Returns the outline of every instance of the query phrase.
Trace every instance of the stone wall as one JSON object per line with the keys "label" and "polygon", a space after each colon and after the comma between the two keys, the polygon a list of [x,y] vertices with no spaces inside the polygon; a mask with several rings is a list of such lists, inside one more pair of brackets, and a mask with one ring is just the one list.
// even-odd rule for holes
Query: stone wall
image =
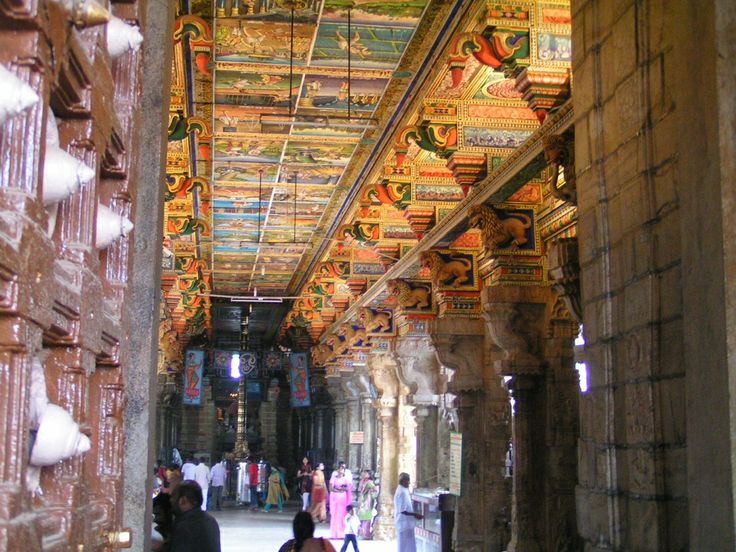
{"label": "stone wall", "polygon": [[[581,435],[579,443],[578,527],[588,550],[731,550],[734,546],[731,464],[732,445],[729,433],[728,363],[723,265],[724,208],[721,195],[727,181],[718,169],[728,156],[733,160],[733,127],[719,128],[717,41],[715,9],[720,2],[614,1],[573,1],[573,59],[576,163],[584,330],[591,388],[581,403]],[[733,28],[733,5],[720,33]],[[719,145],[719,132],[731,137]]]}
{"label": "stone wall", "polygon": [[[155,360],[153,320],[158,309],[157,266],[160,262],[160,211],[149,207],[160,203],[162,135],[150,128],[162,128],[165,110],[161,100],[162,72],[146,73],[144,58],[166,58],[168,12],[145,2],[82,4],[67,11],[60,2],[17,1],[0,3],[0,63],[32,90],[38,98],[0,124],[0,420],[2,426],[0,472],[0,550],[102,550],[124,525],[131,528],[134,549],[148,549],[151,449],[148,428],[152,406]],[[76,424],[50,430],[52,438],[66,434],[83,443],[88,436],[91,446],[60,451],[53,461],[29,460],[30,453],[41,446],[47,422],[60,416],[46,413],[45,399],[65,410]],[[114,59],[108,49],[106,21],[112,14],[141,27],[147,41],[142,50],[127,50]],[[141,153],[141,132],[144,118],[148,129],[145,153]],[[129,219],[136,230],[125,236],[123,218]],[[78,161],[88,167],[89,178],[81,178]],[[108,242],[102,243],[106,224],[113,229]],[[66,185],[64,166],[75,166]]]}

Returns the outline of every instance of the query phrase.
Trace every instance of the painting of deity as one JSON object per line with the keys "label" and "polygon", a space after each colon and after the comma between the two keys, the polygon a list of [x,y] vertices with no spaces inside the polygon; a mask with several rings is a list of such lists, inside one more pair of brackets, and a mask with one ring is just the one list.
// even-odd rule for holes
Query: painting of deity
{"label": "painting of deity", "polygon": [[464,195],[460,186],[441,186],[429,184],[416,184],[415,195],[417,200],[438,202],[457,201],[464,199]]}
{"label": "painting of deity", "polygon": [[283,141],[279,140],[266,140],[261,137],[239,138],[222,138],[218,137],[215,141],[215,159],[220,160],[227,160],[257,163],[279,163],[283,147]]}
{"label": "painting of deity", "polygon": [[260,179],[264,183],[271,183],[276,182],[279,166],[274,164],[238,163],[240,162],[226,163],[219,162],[214,164],[213,175],[214,180],[241,182],[247,182],[258,183]]}
{"label": "painting of deity", "polygon": [[261,73],[249,73],[222,70],[216,72],[215,85],[215,99],[217,103],[250,107],[254,111],[266,110],[277,113],[289,113],[296,104],[298,92],[301,85],[302,75],[298,74],[293,76],[290,83],[289,75]]}
{"label": "painting of deity", "polygon": [[571,37],[568,35],[559,35],[544,33],[539,33],[538,38],[538,56],[540,60],[549,61],[571,61]]}
{"label": "painting of deity", "polygon": [[376,24],[406,26],[416,26],[428,2],[427,0],[416,0],[412,1],[402,0],[385,0],[381,1],[369,0],[325,0],[322,16],[322,20],[335,21],[347,21],[349,8],[352,23],[371,25]]}
{"label": "painting of deity", "polygon": [[300,23],[294,25],[294,34],[292,38],[290,22],[280,22],[247,21],[240,19],[226,19],[219,19],[215,35],[216,53],[216,61],[263,63],[302,66],[306,64],[316,25]]}
{"label": "painting of deity", "polygon": [[321,165],[331,164],[334,165],[346,165],[350,159],[355,148],[355,144],[329,144],[313,142],[307,142],[290,140],[287,144],[283,159],[285,163],[294,164]]}
{"label": "painting of deity", "polygon": [[302,89],[302,93],[299,102],[300,113],[307,113],[311,111],[337,111],[347,114],[349,96],[351,111],[373,112],[377,106],[388,81],[383,79],[364,79],[352,78],[349,85],[347,78],[342,78],[317,75],[306,75]]}
{"label": "painting of deity", "polygon": [[356,68],[393,69],[397,66],[414,31],[414,28],[352,25],[349,32],[346,24],[324,22],[320,24],[311,60],[313,66],[348,67],[348,48],[351,54],[351,66]]}
{"label": "painting of deity", "polygon": [[416,239],[416,235],[412,229],[407,225],[383,225],[382,228],[383,238],[396,239],[411,240]]}
{"label": "painting of deity", "polygon": [[515,148],[522,144],[532,133],[532,131],[520,130],[515,130],[493,129],[478,127],[464,127],[463,131],[464,137],[464,145],[468,147],[497,148]]}
{"label": "painting of deity", "polygon": [[282,169],[278,181],[287,184],[293,184],[296,174],[296,180],[299,185],[303,184],[316,185],[333,185],[337,184],[343,172],[343,167],[332,165],[282,165]]}

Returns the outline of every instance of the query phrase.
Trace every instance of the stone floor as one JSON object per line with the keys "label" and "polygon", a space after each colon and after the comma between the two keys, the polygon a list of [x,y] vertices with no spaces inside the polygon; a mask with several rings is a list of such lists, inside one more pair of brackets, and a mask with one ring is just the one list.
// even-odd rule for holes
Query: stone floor
{"label": "stone floor", "polygon": [[[291,522],[299,507],[295,503],[287,505],[282,513],[272,510],[267,513],[262,511],[254,511],[244,508],[227,508],[219,512],[209,512],[216,517],[220,526],[222,552],[277,552],[283,542],[292,537]],[[359,543],[360,552],[394,552],[397,548],[396,543],[381,541],[361,541]],[[318,524],[314,536],[327,537],[329,533],[329,527],[328,523]],[[339,552],[342,542],[333,539],[332,543]],[[348,551],[352,552],[352,546],[348,546]]]}

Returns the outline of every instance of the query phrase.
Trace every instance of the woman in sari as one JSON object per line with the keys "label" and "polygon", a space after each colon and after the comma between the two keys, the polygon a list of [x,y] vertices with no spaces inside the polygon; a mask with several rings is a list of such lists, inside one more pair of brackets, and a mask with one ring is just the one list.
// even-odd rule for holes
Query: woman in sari
{"label": "woman in sari", "polygon": [[312,475],[311,504],[309,511],[314,521],[323,522],[326,520],[326,503],[328,495],[324,475],[324,463],[319,463],[316,469],[313,470]]}
{"label": "woman in sari", "polygon": [[344,538],[345,524],[345,520],[347,505],[352,503],[352,481],[349,481],[345,474],[345,468],[342,464],[333,473],[330,479],[329,489],[330,491],[330,539],[340,539]]}
{"label": "woman in sari", "polygon": [[283,511],[283,502],[289,498],[289,493],[285,483],[283,474],[278,468],[274,466],[268,480],[268,493],[264,510],[268,512],[273,505],[277,505],[279,513]]}
{"label": "woman in sari", "polygon": [[378,494],[378,488],[373,480],[370,470],[362,470],[358,491],[358,517],[361,523],[360,528],[360,536],[365,539],[372,539],[372,524],[377,512],[375,507]]}

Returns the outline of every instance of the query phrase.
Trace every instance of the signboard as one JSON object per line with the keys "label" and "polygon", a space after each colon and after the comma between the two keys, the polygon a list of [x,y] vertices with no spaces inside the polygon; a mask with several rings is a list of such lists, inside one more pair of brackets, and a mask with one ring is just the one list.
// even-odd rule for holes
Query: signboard
{"label": "signboard", "polygon": [[352,444],[364,444],[364,432],[362,431],[351,431],[349,434],[349,443]]}
{"label": "signboard", "polygon": [[449,493],[461,497],[462,475],[462,433],[458,432],[450,432],[450,463],[449,486]]}
{"label": "signboard", "polygon": [[291,405],[294,408],[311,406],[310,387],[307,360],[307,353],[291,353],[288,360],[290,369]]}
{"label": "signboard", "polygon": [[204,351],[196,349],[188,349],[185,356],[184,375],[182,403],[186,405],[201,405],[202,381],[203,373]]}

